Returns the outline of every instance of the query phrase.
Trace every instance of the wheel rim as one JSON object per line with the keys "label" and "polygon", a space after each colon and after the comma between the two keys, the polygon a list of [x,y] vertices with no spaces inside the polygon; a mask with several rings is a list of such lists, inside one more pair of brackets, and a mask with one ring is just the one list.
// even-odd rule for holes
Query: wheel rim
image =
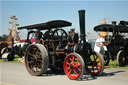
{"label": "wheel rim", "polygon": [[42,67],[42,59],[40,50],[36,47],[32,46],[34,47],[29,48],[25,57],[26,59],[25,60],[26,66],[28,70],[31,74],[35,74],[41,71]]}
{"label": "wheel rim", "polygon": [[82,67],[80,62],[77,56],[73,55],[68,55],[70,56],[67,56],[64,62],[64,69],[67,76],[71,79],[76,79],[81,75]]}
{"label": "wheel rim", "polygon": [[93,53],[90,57],[90,58],[86,65],[87,71],[89,74],[93,75],[97,75],[101,72],[102,68],[102,62],[99,56],[96,55],[96,53]]}
{"label": "wheel rim", "polygon": [[120,66],[124,66],[126,62],[126,58],[124,52],[121,52],[119,58],[119,64]]}

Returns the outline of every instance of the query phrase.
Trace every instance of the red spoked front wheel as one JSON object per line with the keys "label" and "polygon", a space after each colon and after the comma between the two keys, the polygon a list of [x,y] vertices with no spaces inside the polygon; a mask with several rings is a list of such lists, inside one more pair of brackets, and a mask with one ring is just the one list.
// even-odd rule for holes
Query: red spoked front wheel
{"label": "red spoked front wheel", "polygon": [[88,59],[87,61],[86,59],[86,69],[88,73],[88,74],[96,76],[94,75],[101,75],[103,73],[104,67],[104,60],[102,56],[96,52],[92,52],[92,53]]}
{"label": "red spoked front wheel", "polygon": [[64,61],[64,69],[65,73],[68,77],[69,78],[74,80],[78,80],[83,76],[85,69],[85,64],[83,59],[79,54],[75,53],[70,53],[72,54],[67,55]]}

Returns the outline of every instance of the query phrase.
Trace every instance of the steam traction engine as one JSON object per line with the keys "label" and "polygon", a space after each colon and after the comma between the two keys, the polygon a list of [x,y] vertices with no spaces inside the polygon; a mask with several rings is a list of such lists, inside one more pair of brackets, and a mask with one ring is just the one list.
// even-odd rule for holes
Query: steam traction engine
{"label": "steam traction engine", "polygon": [[[25,64],[28,71],[31,75],[39,76],[40,75],[45,74],[48,69],[49,68],[54,71],[65,68],[64,69],[65,73],[68,77],[69,78],[75,80],[81,79],[86,70],[88,74],[93,75],[99,75],[103,72],[104,68],[104,61],[102,57],[97,53],[93,51],[92,50],[90,44],[86,42],[85,35],[85,12],[84,10],[80,10],[79,12],[80,22],[80,40],[78,34],[72,29],[71,31],[67,33],[62,27],[72,26],[71,25],[71,23],[63,20],[57,20],[51,21],[44,23],[37,24],[19,27],[18,29],[34,29],[47,30],[44,34],[42,33],[41,37],[40,37],[38,42],[35,44],[30,44],[27,48],[25,54]],[[29,41],[29,39],[26,40]]]}
{"label": "steam traction engine", "polygon": [[106,36],[105,39],[105,41],[106,39],[105,44],[106,42],[110,44],[107,45],[108,52],[105,54],[104,55],[105,64],[108,65],[111,58],[113,60],[117,59],[117,64],[120,66],[126,66],[124,65],[128,64],[128,35],[127,37],[128,31],[128,21],[120,21],[119,25],[118,23],[117,25],[115,20],[114,22],[113,20],[112,24],[108,24],[98,25],[94,27],[94,31],[104,32],[108,32],[110,34]]}

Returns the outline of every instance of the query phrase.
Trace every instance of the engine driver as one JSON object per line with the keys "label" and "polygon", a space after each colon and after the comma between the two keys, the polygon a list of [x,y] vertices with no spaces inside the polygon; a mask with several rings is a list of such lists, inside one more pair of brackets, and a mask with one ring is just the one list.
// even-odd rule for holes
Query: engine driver
{"label": "engine driver", "polygon": [[[105,36],[109,35],[108,34],[108,32],[100,32],[99,35],[98,39],[96,39],[95,44],[94,51],[98,52],[99,53],[104,54],[105,51],[107,51],[107,49],[106,45],[108,45],[107,41],[106,43],[105,40]],[[104,19],[101,24],[106,24],[106,23],[105,19]]]}

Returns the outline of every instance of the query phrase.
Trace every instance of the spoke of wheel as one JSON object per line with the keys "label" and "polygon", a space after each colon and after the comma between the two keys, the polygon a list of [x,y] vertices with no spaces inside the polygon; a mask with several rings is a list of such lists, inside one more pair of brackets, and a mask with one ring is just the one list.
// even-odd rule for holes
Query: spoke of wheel
{"label": "spoke of wheel", "polygon": [[74,63],[74,55],[72,60],[73,60]]}
{"label": "spoke of wheel", "polygon": [[77,75],[79,74],[75,71],[77,70],[73,70],[76,75]]}
{"label": "spoke of wheel", "polygon": [[34,56],[32,53],[28,52],[28,55],[35,57]]}
{"label": "spoke of wheel", "polygon": [[34,51],[32,51],[32,55],[35,55]]}
{"label": "spoke of wheel", "polygon": [[42,63],[40,62],[38,62],[38,67],[42,68],[41,67]]}
{"label": "spoke of wheel", "polygon": [[38,60],[42,59],[41,56],[42,55],[36,54],[37,59],[40,59]]}
{"label": "spoke of wheel", "polygon": [[31,56],[32,57],[29,57],[28,61],[35,61],[35,58]]}
{"label": "spoke of wheel", "polygon": [[70,76],[71,72],[71,68],[67,75]]}
{"label": "spoke of wheel", "polygon": [[70,69],[71,69],[69,65],[67,68]]}
{"label": "spoke of wheel", "polygon": [[41,59],[36,60],[39,61],[41,64],[42,60],[43,59]]}
{"label": "spoke of wheel", "polygon": [[[98,70],[98,62],[94,62],[97,64],[95,65],[97,70]],[[96,57],[97,59],[97,56]]]}
{"label": "spoke of wheel", "polygon": [[35,68],[37,73],[38,71],[39,67],[36,66]]}
{"label": "spoke of wheel", "polygon": [[94,66],[92,66],[92,69],[94,73]]}
{"label": "spoke of wheel", "polygon": [[30,69],[35,72],[34,67],[35,69],[35,64],[31,64],[33,65],[30,65]]}
{"label": "spoke of wheel", "polygon": [[32,53],[30,54],[34,55],[33,50],[33,48],[31,47],[28,52],[30,53],[32,50]]}
{"label": "spoke of wheel", "polygon": [[41,69],[41,65],[38,61],[37,66],[38,67],[36,68]]}
{"label": "spoke of wheel", "polygon": [[98,56],[96,56],[96,61],[98,58]]}
{"label": "spoke of wheel", "polygon": [[93,66],[97,66],[95,64],[96,62],[94,60],[93,65]]}
{"label": "spoke of wheel", "polygon": [[77,63],[77,66],[81,66],[80,62],[78,65]]}
{"label": "spoke of wheel", "polygon": [[[28,63],[34,63],[35,59],[32,55],[31,57],[28,58],[30,59],[27,59]],[[27,55],[27,57],[28,57],[28,56]]]}
{"label": "spoke of wheel", "polygon": [[34,66],[34,71],[37,72],[37,68],[38,67]]}
{"label": "spoke of wheel", "polygon": [[39,66],[38,62],[35,62],[34,67],[37,72],[37,68],[39,68]]}
{"label": "spoke of wheel", "polygon": [[73,76],[75,76],[75,73],[73,69]]}
{"label": "spoke of wheel", "polygon": [[94,61],[98,60],[97,59],[97,56],[95,54],[94,56]]}
{"label": "spoke of wheel", "polygon": [[93,55],[93,58],[95,62],[95,55]]}
{"label": "spoke of wheel", "polygon": [[70,59],[71,62],[73,62],[72,56]]}
{"label": "spoke of wheel", "polygon": [[77,67],[77,71],[78,69],[81,73],[81,69]]}
{"label": "spoke of wheel", "polygon": [[72,65],[67,61],[66,64],[68,65]]}
{"label": "spoke of wheel", "polygon": [[100,68],[102,67],[98,65],[99,69]]}
{"label": "spoke of wheel", "polygon": [[96,64],[96,68],[98,71],[98,66]]}
{"label": "spoke of wheel", "polygon": [[39,51],[38,50],[36,47],[33,52],[35,56],[37,55]]}
{"label": "spoke of wheel", "polygon": [[36,72],[39,72],[39,68],[37,66],[36,68]]}
{"label": "spoke of wheel", "polygon": [[79,60],[78,61],[78,57],[76,63],[77,64]]}
{"label": "spoke of wheel", "polygon": [[28,61],[28,64],[33,64],[35,62],[31,61]]}

